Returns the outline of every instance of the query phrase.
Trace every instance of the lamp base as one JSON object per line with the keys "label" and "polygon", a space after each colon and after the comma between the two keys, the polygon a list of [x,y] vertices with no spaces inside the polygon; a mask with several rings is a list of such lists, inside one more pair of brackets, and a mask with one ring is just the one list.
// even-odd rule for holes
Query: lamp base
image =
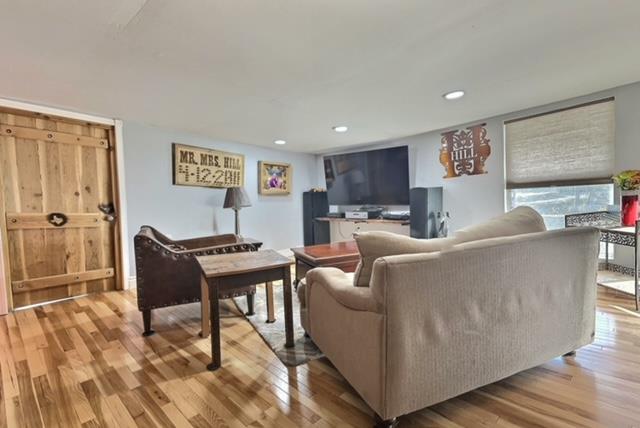
{"label": "lamp base", "polygon": [[239,209],[234,209],[235,217],[235,234],[238,236],[240,236],[240,232],[239,215]]}

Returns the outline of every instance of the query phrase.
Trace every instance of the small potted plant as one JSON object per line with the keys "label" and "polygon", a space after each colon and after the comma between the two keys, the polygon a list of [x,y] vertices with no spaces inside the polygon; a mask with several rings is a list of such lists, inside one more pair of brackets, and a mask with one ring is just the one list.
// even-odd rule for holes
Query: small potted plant
{"label": "small potted plant", "polygon": [[615,183],[621,190],[621,218],[623,226],[634,226],[639,217],[640,207],[639,199],[640,193],[640,170],[626,170],[614,176],[613,179]]}

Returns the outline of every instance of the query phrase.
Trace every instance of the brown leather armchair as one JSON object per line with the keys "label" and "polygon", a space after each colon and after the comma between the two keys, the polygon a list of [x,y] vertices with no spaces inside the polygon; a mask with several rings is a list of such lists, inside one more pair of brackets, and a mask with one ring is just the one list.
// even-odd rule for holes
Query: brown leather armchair
{"label": "brown leather armchair", "polygon": [[[201,272],[195,256],[211,254],[218,254],[258,250],[263,243],[231,234],[227,234],[176,241],[172,240],[152,227],[144,225],[134,238],[138,308],[143,313],[144,337],[155,333],[151,328],[151,310],[159,308],[201,301],[200,279]],[[231,291],[220,290],[219,299],[225,299],[242,295],[247,295],[248,315],[253,315],[253,298],[255,294],[255,285]]]}

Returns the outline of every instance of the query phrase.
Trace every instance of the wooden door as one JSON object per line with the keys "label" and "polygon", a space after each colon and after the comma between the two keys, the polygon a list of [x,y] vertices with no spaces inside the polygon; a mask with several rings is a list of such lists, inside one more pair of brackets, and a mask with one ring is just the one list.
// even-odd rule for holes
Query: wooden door
{"label": "wooden door", "polygon": [[106,126],[44,116],[40,114],[0,109],[0,222],[6,273],[5,277],[14,308],[99,291],[116,289],[119,268],[118,241],[115,224],[117,220],[114,178],[115,159],[112,148],[113,130]]}

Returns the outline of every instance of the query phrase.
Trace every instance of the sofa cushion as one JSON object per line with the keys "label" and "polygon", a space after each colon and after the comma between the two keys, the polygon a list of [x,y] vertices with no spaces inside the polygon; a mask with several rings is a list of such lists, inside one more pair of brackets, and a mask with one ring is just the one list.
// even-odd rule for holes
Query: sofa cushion
{"label": "sofa cushion", "polygon": [[486,222],[470,226],[459,230],[455,233],[454,238],[456,244],[493,238],[531,233],[542,232],[547,230],[542,216],[535,210],[526,206],[520,206],[502,215],[492,218]]}
{"label": "sofa cushion", "polygon": [[405,254],[437,252],[451,247],[454,243],[453,239],[447,238],[424,240],[426,239],[418,239],[383,231],[373,231],[369,232],[355,233],[354,236],[360,253],[361,259],[354,275],[354,285],[365,287],[369,286],[373,265],[376,259],[387,256]]}

